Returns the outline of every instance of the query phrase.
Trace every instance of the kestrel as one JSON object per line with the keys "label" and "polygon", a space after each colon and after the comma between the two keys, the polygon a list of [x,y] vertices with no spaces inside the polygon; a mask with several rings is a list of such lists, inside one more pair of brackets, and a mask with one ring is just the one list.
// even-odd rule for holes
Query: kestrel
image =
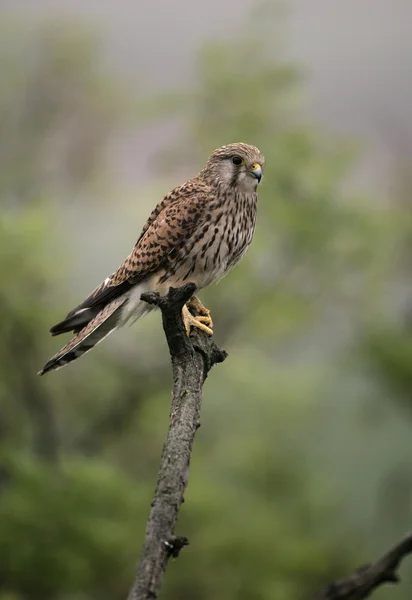
{"label": "kestrel", "polygon": [[[243,256],[250,246],[254,232],[258,197],[256,188],[262,177],[264,157],[256,147],[243,143],[233,143],[214,150],[203,170],[192,179],[169,192],[151,213],[132,251],[116,271],[100,285],[78,306],[50,330],[52,336],[74,331],[75,336],[55,355],[47,362],[39,374],[64,366],[87,352],[116,328],[137,320],[154,307],[141,300],[142,293],[151,291],[166,294],[170,286],[177,287],[192,281],[199,290],[223,277]],[[188,335],[192,327],[197,327],[212,335],[213,322],[208,311],[194,295],[183,309],[183,319]],[[201,316],[193,316],[189,308],[195,309]]]}

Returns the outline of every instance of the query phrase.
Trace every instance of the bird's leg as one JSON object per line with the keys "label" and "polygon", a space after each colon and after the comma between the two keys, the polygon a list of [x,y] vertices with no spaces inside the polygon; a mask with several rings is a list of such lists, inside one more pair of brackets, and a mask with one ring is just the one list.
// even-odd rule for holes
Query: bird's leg
{"label": "bird's leg", "polygon": [[213,335],[212,329],[205,324],[203,320],[209,320],[209,317],[203,316],[193,316],[189,310],[186,303],[183,307],[182,312],[183,321],[186,329],[187,335],[191,334],[190,333],[191,327],[196,327],[211,336]]}
{"label": "bird's leg", "polygon": [[201,321],[209,327],[209,328],[213,328],[213,322],[210,314],[210,310],[205,307],[198,298],[197,296],[193,295],[187,303],[187,307],[192,310],[204,319]]}

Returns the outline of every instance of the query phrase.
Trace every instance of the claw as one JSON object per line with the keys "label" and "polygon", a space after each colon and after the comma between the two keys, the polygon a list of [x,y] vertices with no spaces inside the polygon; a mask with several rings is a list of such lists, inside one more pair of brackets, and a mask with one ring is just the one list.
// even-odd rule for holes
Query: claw
{"label": "claw", "polygon": [[193,316],[188,309],[187,305],[184,305],[182,311],[183,319],[187,334],[188,336],[190,333],[191,327],[195,327],[205,332],[210,336],[212,336],[213,332],[209,324],[211,324],[211,319],[207,316]]}
{"label": "claw", "polygon": [[210,314],[210,310],[206,308],[196,296],[192,296],[192,297],[187,304],[188,310],[192,310],[196,313],[200,313],[198,318],[210,328],[213,328],[213,322]]}

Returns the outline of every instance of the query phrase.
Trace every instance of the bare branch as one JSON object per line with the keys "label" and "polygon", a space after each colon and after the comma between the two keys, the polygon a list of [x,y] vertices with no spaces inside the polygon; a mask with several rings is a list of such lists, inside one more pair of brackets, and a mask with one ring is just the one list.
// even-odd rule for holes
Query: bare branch
{"label": "bare branch", "polygon": [[369,596],[376,588],[385,583],[399,583],[399,578],[396,571],[403,558],[412,552],[412,532],[401,541],[381,557],[374,563],[360,567],[351,575],[346,578],[333,582],[327,586],[321,593],[313,598],[313,600],[361,600]]}
{"label": "bare branch", "polygon": [[162,312],[162,319],[172,361],[173,379],[173,389],[168,436],[163,449],[157,485],[147,525],[144,543],[133,586],[128,600],[145,600],[157,598],[162,581],[170,556],[178,556],[180,551],[188,542],[187,538],[174,536],[174,530],[179,510],[188,481],[188,470],[194,437],[199,424],[203,384],[211,367],[227,358],[226,352],[219,349],[207,335],[195,330],[188,339],[182,319],[182,307],[189,300],[196,290],[195,285],[190,283],[180,288],[170,288],[167,296],[162,297],[154,293],[143,294],[142,299],[149,303],[157,305]]}

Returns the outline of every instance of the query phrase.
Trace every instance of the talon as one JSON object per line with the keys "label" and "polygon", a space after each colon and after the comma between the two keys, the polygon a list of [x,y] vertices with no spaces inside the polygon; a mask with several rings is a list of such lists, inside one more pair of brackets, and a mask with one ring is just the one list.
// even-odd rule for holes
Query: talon
{"label": "talon", "polygon": [[209,328],[211,320],[209,316],[198,316],[194,317],[200,322],[206,324]]}
{"label": "talon", "polygon": [[200,313],[199,314],[198,318],[210,328],[213,328],[213,323],[212,319],[210,315],[210,310],[206,308],[196,296],[192,296],[192,297],[187,303],[188,309],[192,310],[196,313]]}
{"label": "talon", "polygon": [[189,336],[191,327],[195,327],[205,332],[212,337],[213,333],[211,327],[207,325],[212,322],[209,316],[193,316],[188,309],[187,305],[184,305],[182,311],[182,315],[187,335]]}

